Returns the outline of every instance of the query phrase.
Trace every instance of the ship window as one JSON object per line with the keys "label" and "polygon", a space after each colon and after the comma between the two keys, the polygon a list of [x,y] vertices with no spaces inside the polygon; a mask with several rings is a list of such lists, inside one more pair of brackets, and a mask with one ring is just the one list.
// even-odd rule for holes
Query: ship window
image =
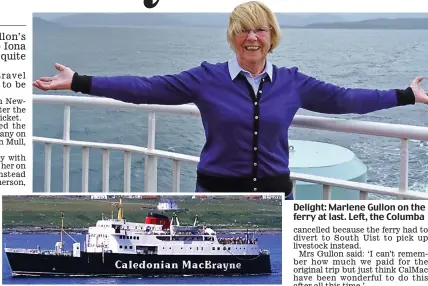
{"label": "ship window", "polygon": [[126,249],[127,249],[127,246],[123,247]]}
{"label": "ship window", "polygon": [[197,249],[195,250],[198,250],[198,246]]}
{"label": "ship window", "polygon": [[137,240],[139,240],[139,237],[137,237]]}
{"label": "ship window", "polygon": [[223,247],[223,250],[226,250],[226,247]]}
{"label": "ship window", "polygon": [[122,249],[122,245],[121,244],[119,248]]}
{"label": "ship window", "polygon": [[171,249],[171,248],[172,247],[168,248]]}
{"label": "ship window", "polygon": [[215,250],[215,247],[212,247],[212,250]]}
{"label": "ship window", "polygon": [[129,246],[129,249],[132,249],[132,246]]}
{"label": "ship window", "polygon": [[203,247],[201,247],[201,250],[203,250]]}
{"label": "ship window", "polygon": [[228,250],[231,250],[230,246],[229,248],[228,246]]}
{"label": "ship window", "polygon": [[218,250],[220,250],[220,247],[218,247]]}

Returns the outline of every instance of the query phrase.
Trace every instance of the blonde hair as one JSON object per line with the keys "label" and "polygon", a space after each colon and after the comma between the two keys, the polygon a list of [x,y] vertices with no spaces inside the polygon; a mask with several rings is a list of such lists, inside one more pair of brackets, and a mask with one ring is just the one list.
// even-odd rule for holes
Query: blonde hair
{"label": "blonde hair", "polygon": [[266,20],[270,28],[271,34],[271,47],[269,52],[272,52],[278,45],[280,41],[280,28],[276,17],[270,9],[264,4],[258,1],[248,1],[250,2],[243,3],[237,6],[232,12],[229,18],[229,23],[227,31],[227,40],[232,49],[235,50],[233,38],[244,29],[251,29],[259,27],[263,23],[264,23]]}

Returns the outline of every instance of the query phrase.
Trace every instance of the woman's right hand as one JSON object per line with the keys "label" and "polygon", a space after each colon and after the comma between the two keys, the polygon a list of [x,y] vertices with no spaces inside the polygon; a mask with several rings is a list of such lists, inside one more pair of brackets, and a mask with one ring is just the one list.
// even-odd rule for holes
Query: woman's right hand
{"label": "woman's right hand", "polygon": [[48,90],[69,90],[71,89],[71,85],[74,73],[70,68],[60,64],[55,64],[55,68],[60,72],[58,74],[52,77],[41,77],[40,79],[33,82],[33,86],[45,91]]}

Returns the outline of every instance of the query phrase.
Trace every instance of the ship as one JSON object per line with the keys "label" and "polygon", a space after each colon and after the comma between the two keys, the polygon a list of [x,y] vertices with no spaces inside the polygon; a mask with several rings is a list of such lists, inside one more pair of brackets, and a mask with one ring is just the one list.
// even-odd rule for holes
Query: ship
{"label": "ship", "polygon": [[[144,223],[132,222],[126,220],[123,215],[123,203],[121,198],[116,204],[117,210],[117,219],[113,212],[110,218],[102,216],[95,225],[88,228],[82,250],[81,243],[73,239],[64,229],[64,214],[61,212],[61,222],[60,241],[55,243],[55,248],[50,250],[43,250],[38,247],[32,249],[26,248],[5,248],[5,252],[12,271],[12,276],[161,276],[204,275],[271,275],[270,251],[266,249],[261,249],[255,234],[251,236],[248,230],[246,234],[241,236],[219,237],[213,229],[201,223],[196,215],[193,225],[181,225],[178,217],[175,213],[170,218],[162,214],[149,212],[145,218]],[[71,250],[64,250],[64,234],[68,235],[73,241]]]}

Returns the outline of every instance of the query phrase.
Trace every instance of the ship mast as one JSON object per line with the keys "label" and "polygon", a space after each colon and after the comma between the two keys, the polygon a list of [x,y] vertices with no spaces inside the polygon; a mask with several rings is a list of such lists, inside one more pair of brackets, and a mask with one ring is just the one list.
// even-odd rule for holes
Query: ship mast
{"label": "ship mast", "polygon": [[63,243],[63,237],[64,221],[64,214],[65,213],[61,212],[61,231],[60,235],[61,239],[60,242],[61,244],[60,245],[62,251]]}
{"label": "ship mast", "polygon": [[122,220],[123,218],[123,210],[122,197],[120,197],[120,200],[118,206],[118,220]]}

